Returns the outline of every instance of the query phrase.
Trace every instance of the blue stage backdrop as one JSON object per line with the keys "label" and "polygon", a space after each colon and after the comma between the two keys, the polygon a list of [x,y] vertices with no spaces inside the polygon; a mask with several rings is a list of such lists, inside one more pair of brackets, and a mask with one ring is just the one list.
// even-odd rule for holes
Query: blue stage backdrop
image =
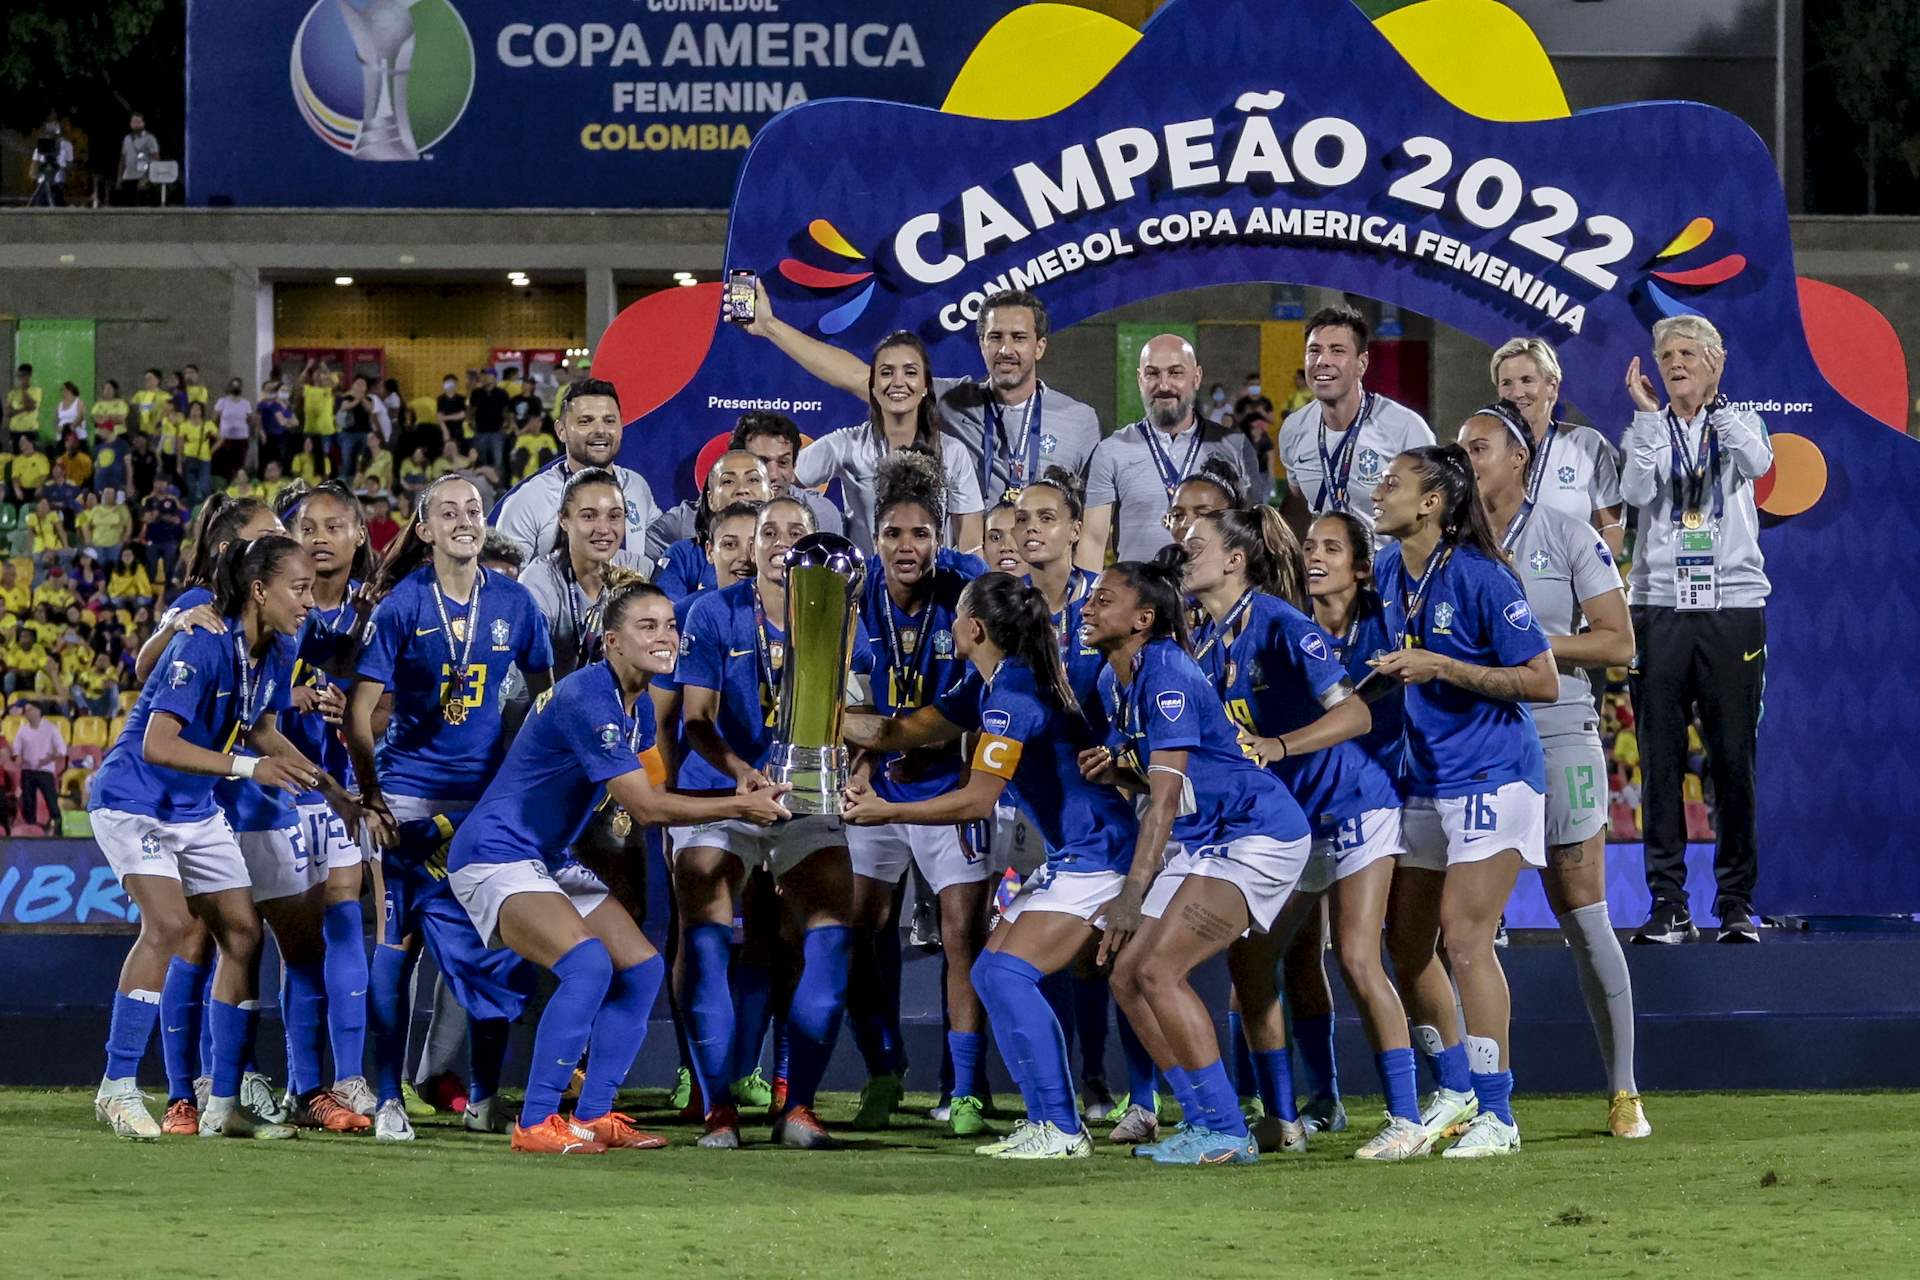
{"label": "blue stage backdrop", "polygon": [[[1166,292],[1237,281],[1294,282],[1341,288],[1421,312],[1492,343],[1526,333],[1555,343],[1567,368],[1563,394],[1615,438],[1631,414],[1623,374],[1636,355],[1650,367],[1650,325],[1683,310],[1709,316],[1727,338],[1726,393],[1759,409],[1781,459],[1762,487],[1771,580],[1769,687],[1761,737],[1762,910],[1882,913],[1920,909],[1920,862],[1910,852],[1908,709],[1920,703],[1911,664],[1891,661],[1893,638],[1915,633],[1920,589],[1909,563],[1920,544],[1920,450],[1830,386],[1812,354],[1835,290],[1795,279],[1784,201],[1770,154],[1744,122],[1684,101],[1637,104],[1568,115],[1539,44],[1483,27],[1437,39],[1429,26],[1373,24],[1347,0],[1173,0],[1065,100],[1084,41],[1007,39],[992,67],[970,64],[943,111],[872,101],[814,101],[777,117],[755,140],[734,195],[727,265],[762,272],[782,317],[861,354],[896,327],[920,332],[941,375],[981,373],[971,322],[989,291],[1030,286],[1046,301],[1055,328]],[[810,435],[864,418],[863,406],[814,382],[767,344],[717,320],[718,285],[646,298],[619,316],[594,357],[633,415],[624,451],[667,502],[692,492],[694,456],[745,407],[786,408]],[[1879,316],[1861,303],[1846,342],[1898,345]],[[1050,6],[1031,6],[1000,24],[1043,36]],[[1476,99],[1477,115],[1460,109],[1429,80]],[[1437,416],[1458,421],[1473,404],[1439,405]],[[1527,88],[1506,112],[1484,99]]]}
{"label": "blue stage backdrop", "polygon": [[902,102],[936,102],[980,37],[1016,0],[931,4],[899,0],[313,0],[189,0],[188,12],[187,191],[195,203],[330,207],[723,207],[753,135],[780,110],[822,96],[874,96]]}

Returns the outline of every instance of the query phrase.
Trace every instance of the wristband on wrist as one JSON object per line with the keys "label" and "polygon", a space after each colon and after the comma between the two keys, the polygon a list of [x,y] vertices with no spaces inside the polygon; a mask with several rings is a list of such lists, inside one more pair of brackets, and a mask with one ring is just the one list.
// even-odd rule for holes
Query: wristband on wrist
{"label": "wristband on wrist", "polygon": [[231,758],[232,766],[226,777],[233,779],[243,780],[252,778],[260,762],[260,757],[234,754]]}

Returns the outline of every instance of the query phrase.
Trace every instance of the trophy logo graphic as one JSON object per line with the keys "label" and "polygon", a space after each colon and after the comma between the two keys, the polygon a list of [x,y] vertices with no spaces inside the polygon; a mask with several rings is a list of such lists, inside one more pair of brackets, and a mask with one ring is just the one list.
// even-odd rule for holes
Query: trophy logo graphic
{"label": "trophy logo graphic", "polygon": [[475,59],[470,33],[449,0],[316,0],[299,26],[292,46],[291,79],[295,101],[308,124],[328,146],[358,161],[414,161],[446,136],[462,116],[475,84]]}

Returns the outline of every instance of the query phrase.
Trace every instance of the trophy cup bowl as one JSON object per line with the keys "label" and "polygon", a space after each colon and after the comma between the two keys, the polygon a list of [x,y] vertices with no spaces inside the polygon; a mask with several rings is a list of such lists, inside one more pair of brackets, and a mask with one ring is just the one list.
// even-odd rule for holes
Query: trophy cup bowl
{"label": "trophy cup bowl", "polygon": [[801,540],[783,558],[787,573],[785,618],[786,651],[775,723],[774,744],[766,772],[773,782],[792,785],[783,802],[793,814],[840,814],[850,758],[841,736],[855,627],[855,613],[865,574],[864,554],[849,540],[836,534],[816,533]]}

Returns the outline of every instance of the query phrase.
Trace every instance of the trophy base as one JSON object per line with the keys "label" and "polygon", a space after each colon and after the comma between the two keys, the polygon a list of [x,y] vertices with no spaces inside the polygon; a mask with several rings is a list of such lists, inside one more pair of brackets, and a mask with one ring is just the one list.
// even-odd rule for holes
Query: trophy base
{"label": "trophy base", "polygon": [[764,772],[776,784],[790,785],[792,789],[783,798],[783,803],[793,815],[838,815],[842,812],[843,796],[848,774],[849,754],[845,747],[808,747],[776,743]]}

